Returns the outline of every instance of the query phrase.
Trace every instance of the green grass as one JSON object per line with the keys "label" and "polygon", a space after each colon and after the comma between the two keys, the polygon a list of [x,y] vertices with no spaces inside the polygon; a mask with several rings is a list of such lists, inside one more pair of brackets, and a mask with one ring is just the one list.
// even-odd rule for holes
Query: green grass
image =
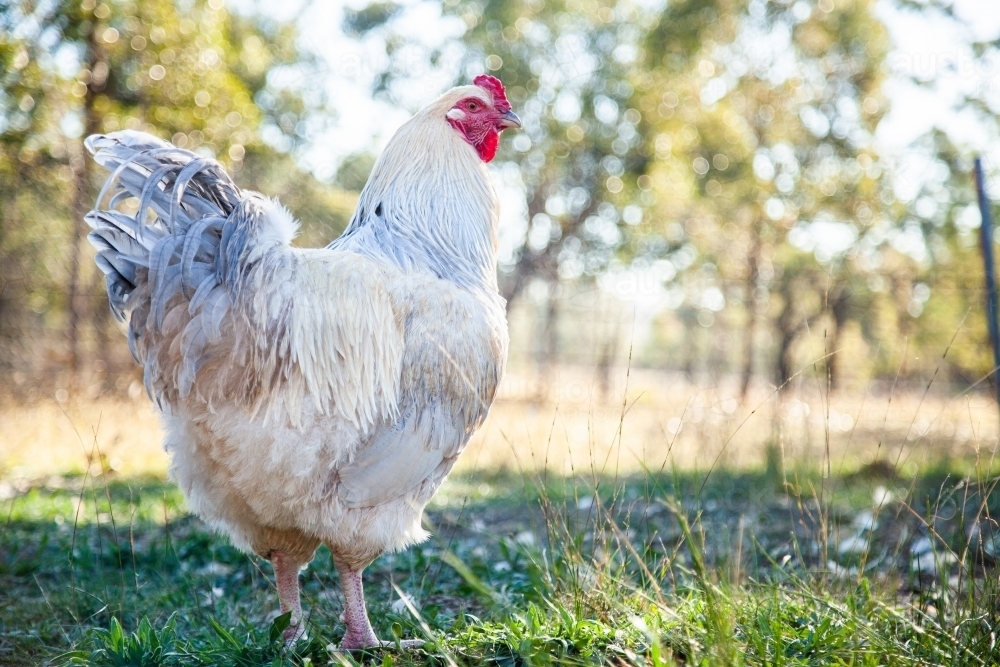
{"label": "green grass", "polygon": [[[425,650],[344,655],[329,652],[342,636],[340,592],[329,554],[324,548],[301,577],[309,638],[287,652],[279,640],[286,617],[275,618],[277,602],[268,563],[241,554],[187,513],[176,487],[159,479],[54,478],[16,487],[17,495],[0,503],[0,665],[484,665],[607,664],[630,665],[1000,665],[997,551],[1000,541],[986,518],[1000,513],[1000,496],[987,473],[941,467],[915,479],[881,478],[877,467],[832,480],[804,472],[729,472],[654,475],[624,479],[529,479],[513,473],[452,478],[431,506],[427,519],[435,536],[424,545],[378,559],[366,573],[366,591],[373,623],[381,638],[427,638]],[[401,591],[415,601],[417,617],[399,602]],[[860,548],[843,549],[851,538]]]}

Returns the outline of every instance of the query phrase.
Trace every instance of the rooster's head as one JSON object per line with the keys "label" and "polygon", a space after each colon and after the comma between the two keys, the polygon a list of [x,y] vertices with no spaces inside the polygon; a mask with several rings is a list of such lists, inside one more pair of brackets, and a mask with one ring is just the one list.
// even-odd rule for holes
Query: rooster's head
{"label": "rooster's head", "polygon": [[475,78],[469,94],[463,96],[446,113],[447,120],[477,152],[483,162],[488,162],[494,158],[499,144],[499,133],[508,128],[521,126],[520,119],[512,111],[503,86],[497,78],[489,75],[480,75]]}

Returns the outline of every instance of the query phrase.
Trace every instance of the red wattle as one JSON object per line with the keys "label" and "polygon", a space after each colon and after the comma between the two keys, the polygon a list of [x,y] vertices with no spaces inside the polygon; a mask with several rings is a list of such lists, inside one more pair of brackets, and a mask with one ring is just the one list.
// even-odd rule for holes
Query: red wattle
{"label": "red wattle", "polygon": [[490,162],[495,156],[498,149],[499,141],[499,134],[495,130],[491,130],[486,135],[481,142],[474,146],[481,159],[485,162]]}

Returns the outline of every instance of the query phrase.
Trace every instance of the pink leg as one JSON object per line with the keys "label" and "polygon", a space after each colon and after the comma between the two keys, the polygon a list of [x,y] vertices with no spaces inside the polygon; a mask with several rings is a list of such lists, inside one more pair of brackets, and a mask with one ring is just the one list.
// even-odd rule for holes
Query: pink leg
{"label": "pink leg", "polygon": [[335,557],[334,562],[340,576],[345,599],[344,619],[347,626],[347,630],[341,644],[342,649],[357,649],[381,646],[369,621],[363,594],[362,569],[353,570],[346,564]]}
{"label": "pink leg", "polygon": [[304,634],[304,628],[301,623],[302,617],[298,577],[301,564],[293,560],[287,555],[281,552],[273,551],[270,557],[275,572],[281,612],[285,613],[292,610],[290,626],[284,632],[284,640],[288,643],[293,642]]}

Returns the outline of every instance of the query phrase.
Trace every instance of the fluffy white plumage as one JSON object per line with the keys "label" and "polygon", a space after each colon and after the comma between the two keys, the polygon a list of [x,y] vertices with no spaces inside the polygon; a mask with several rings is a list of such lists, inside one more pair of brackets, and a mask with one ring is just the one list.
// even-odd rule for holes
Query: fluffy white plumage
{"label": "fluffy white plumage", "polygon": [[[507,345],[505,314],[495,279],[497,201],[482,159],[445,119],[455,102],[473,96],[492,104],[491,93],[476,85],[452,90],[402,127],[378,160],[347,231],[327,249],[291,248],[298,224],[279,202],[237,188],[216,162],[135,131],[92,136],[86,143],[98,162],[113,172],[104,191],[117,190],[109,204],[87,215],[114,313],[128,323],[129,346],[144,368],[147,391],[161,409],[173,474],[193,510],[240,546],[275,562],[282,605],[301,615],[288,571],[309,561],[318,543],[328,544],[346,585],[348,629],[345,644],[371,645],[374,635],[351,615],[350,580],[378,555],[426,538],[419,522],[424,508],[487,413],[503,371]],[[116,206],[127,197],[139,198],[139,213],[126,216]]]}

